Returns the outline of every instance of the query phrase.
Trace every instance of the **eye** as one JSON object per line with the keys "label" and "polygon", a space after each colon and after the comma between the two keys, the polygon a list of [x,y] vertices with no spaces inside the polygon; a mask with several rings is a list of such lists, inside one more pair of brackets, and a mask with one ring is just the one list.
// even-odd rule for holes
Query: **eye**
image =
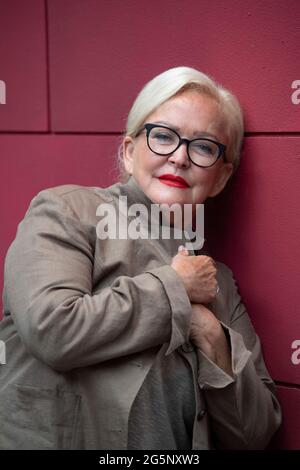
{"label": "eye", "polygon": [[192,147],[194,151],[200,154],[209,155],[207,156],[214,155],[215,152],[217,147],[213,142],[204,141],[198,140],[200,141],[194,141]]}
{"label": "eye", "polygon": [[161,133],[160,134],[159,132],[155,134],[154,138],[155,138],[162,141],[166,141],[170,139],[171,137],[171,136],[167,134]]}
{"label": "eye", "polygon": [[165,132],[156,131],[158,132],[154,132],[152,136],[151,137],[161,142],[167,142],[172,141],[173,138],[172,135],[169,134]]}
{"label": "eye", "polygon": [[177,137],[172,131],[167,129],[161,128],[153,128],[150,134],[150,138],[156,142],[162,145],[167,144],[172,144],[176,141]]}

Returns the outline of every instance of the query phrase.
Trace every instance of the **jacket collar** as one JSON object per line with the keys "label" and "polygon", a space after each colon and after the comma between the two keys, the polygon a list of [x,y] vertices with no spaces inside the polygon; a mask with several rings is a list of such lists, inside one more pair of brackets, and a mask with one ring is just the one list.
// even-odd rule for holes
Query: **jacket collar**
{"label": "jacket collar", "polygon": [[124,195],[126,195],[128,199],[128,204],[133,204],[137,203],[142,204],[148,209],[146,210],[151,210],[151,206],[153,203],[149,197],[144,193],[133,176],[130,176],[129,180],[126,183],[122,185],[123,187]]}
{"label": "jacket collar", "polygon": [[[158,204],[153,203],[149,197],[144,193],[133,176],[130,176],[129,180],[124,184],[120,184],[120,190],[121,194],[127,196],[127,202],[129,207],[134,204],[141,204],[147,209],[148,217],[148,223],[150,220],[150,214],[151,216],[151,223],[156,224],[160,226],[165,225],[160,215],[155,215],[155,212],[151,211],[151,206],[153,205],[158,206]],[[180,243],[184,245],[191,239],[187,238],[187,233],[183,230],[173,229],[171,226],[170,230],[171,234],[171,239],[176,240],[175,244],[179,246]],[[197,250],[197,254],[204,254],[206,251],[203,246],[202,249]]]}

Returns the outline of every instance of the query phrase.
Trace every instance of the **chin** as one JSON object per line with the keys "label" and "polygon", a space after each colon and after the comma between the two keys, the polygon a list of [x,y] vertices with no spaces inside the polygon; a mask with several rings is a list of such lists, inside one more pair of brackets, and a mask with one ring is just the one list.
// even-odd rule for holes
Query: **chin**
{"label": "chin", "polygon": [[154,202],[158,204],[168,204],[166,205],[178,204],[182,206],[185,204],[191,203],[191,201],[186,200],[186,198],[170,196],[166,196],[158,197],[156,195]]}
{"label": "chin", "polygon": [[163,202],[170,205],[174,204],[178,204],[182,205],[187,204],[194,204],[194,202],[188,195],[182,194],[170,194],[163,197],[161,199],[161,203]]}

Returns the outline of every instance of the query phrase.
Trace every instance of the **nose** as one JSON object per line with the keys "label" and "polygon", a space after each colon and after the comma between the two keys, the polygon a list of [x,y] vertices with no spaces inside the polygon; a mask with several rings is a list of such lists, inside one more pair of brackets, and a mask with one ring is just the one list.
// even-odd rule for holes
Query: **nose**
{"label": "nose", "polygon": [[169,156],[168,161],[173,165],[174,165],[179,168],[189,168],[191,163],[188,156],[187,151],[187,147],[186,143],[182,143],[178,149]]}

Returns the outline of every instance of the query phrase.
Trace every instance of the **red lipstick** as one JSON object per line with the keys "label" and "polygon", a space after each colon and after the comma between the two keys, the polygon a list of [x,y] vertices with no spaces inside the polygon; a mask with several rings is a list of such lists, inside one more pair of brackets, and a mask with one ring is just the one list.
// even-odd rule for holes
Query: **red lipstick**
{"label": "red lipstick", "polygon": [[189,187],[189,185],[182,177],[173,175],[174,174],[165,174],[158,177],[161,183],[165,184],[169,186],[185,189]]}

